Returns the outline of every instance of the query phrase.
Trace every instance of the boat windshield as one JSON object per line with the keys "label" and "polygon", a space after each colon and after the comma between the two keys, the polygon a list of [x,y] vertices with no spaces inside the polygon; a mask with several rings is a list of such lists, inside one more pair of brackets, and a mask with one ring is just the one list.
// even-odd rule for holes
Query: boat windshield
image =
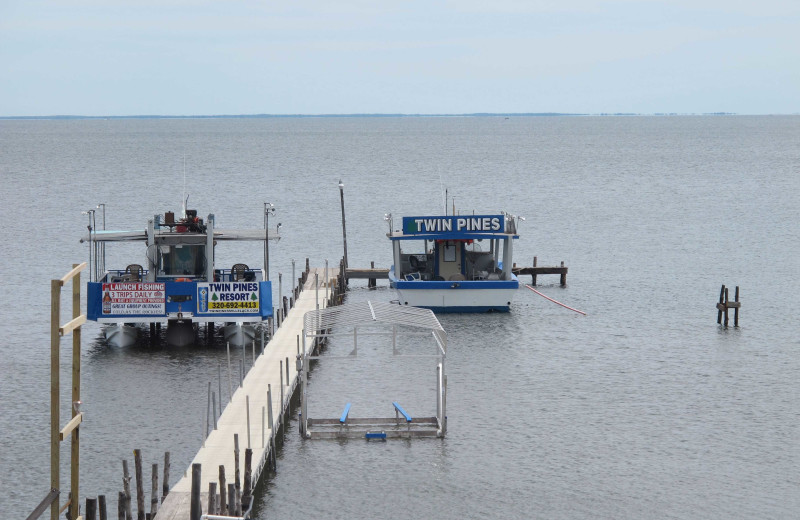
{"label": "boat windshield", "polygon": [[205,274],[205,245],[195,245],[180,244],[163,247],[161,249],[161,259],[159,271],[159,276],[176,276],[203,277]]}

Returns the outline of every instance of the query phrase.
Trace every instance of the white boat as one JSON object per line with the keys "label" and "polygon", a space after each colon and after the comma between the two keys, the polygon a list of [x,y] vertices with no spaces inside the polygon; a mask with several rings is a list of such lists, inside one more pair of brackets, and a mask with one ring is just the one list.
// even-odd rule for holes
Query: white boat
{"label": "white boat", "polygon": [[[172,212],[154,216],[143,231],[93,231],[81,240],[93,243],[91,257],[97,273],[87,285],[87,318],[105,324],[105,338],[110,345],[123,347],[133,344],[137,340],[140,325],[149,325],[153,336],[158,325],[167,324],[166,341],[170,345],[183,346],[195,343],[198,324],[222,325],[226,340],[236,346],[251,342],[255,335],[255,326],[272,317],[272,287],[264,275],[268,259],[268,249],[264,249],[265,269],[251,268],[243,263],[234,264],[231,268],[215,267],[215,248],[218,242],[280,240],[277,232],[270,233],[265,229],[216,229],[214,214],[209,215],[205,220],[198,218],[196,210],[185,210],[182,218],[176,220]],[[144,241],[144,266],[134,262],[123,269],[96,269],[104,260],[106,243]]]}
{"label": "white boat", "polygon": [[389,273],[390,285],[396,289],[401,305],[427,308],[437,312],[509,312],[513,298],[520,285],[512,270],[513,240],[518,239],[516,218],[509,214],[490,215],[455,215],[402,217],[402,229],[396,231],[389,215],[390,231],[387,235],[393,246],[393,265]]}

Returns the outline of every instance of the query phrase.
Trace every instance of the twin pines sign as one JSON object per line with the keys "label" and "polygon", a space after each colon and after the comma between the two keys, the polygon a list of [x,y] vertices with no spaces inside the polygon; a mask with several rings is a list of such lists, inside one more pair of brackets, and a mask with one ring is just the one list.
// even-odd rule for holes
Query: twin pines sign
{"label": "twin pines sign", "polygon": [[470,216],[403,217],[403,231],[405,235],[420,234],[448,234],[483,233],[505,233],[504,225],[505,220],[503,215],[473,215]]}

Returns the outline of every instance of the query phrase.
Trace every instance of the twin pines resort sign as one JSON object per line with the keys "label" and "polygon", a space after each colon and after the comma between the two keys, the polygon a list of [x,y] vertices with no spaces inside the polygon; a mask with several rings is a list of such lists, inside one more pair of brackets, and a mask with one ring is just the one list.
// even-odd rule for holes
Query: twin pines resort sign
{"label": "twin pines resort sign", "polygon": [[473,215],[471,216],[457,216],[403,217],[403,231],[405,235],[424,234],[451,234],[456,235],[474,233],[505,233],[505,220],[503,215]]}

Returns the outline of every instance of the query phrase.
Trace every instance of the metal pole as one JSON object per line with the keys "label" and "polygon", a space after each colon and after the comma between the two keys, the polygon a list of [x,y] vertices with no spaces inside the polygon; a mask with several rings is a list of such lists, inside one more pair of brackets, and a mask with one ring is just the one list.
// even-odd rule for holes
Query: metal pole
{"label": "metal pole", "polygon": [[227,358],[228,364],[229,386],[229,401],[233,402],[232,401],[232,377],[231,370],[230,349],[230,345],[228,341],[227,343]]}
{"label": "metal pole", "polygon": [[247,431],[247,448],[251,450],[251,444],[250,421],[250,406],[249,395],[246,395],[246,409]]}
{"label": "metal pole", "polygon": [[329,298],[329,283],[330,277],[329,279],[328,265],[328,261],[326,258],[325,263],[325,285],[326,291],[325,296],[327,302]]}
{"label": "metal pole", "polygon": [[319,289],[318,278],[318,274],[319,273],[315,272],[315,294],[316,310],[319,310]]}
{"label": "metal pole", "polygon": [[294,290],[296,283],[297,285],[297,280],[295,272],[295,260],[293,259],[291,260],[292,266],[292,286],[293,293],[294,295]]}
{"label": "metal pole", "polygon": [[283,310],[282,288],[282,273],[279,272],[279,283],[278,300],[279,304]]}
{"label": "metal pole", "polygon": [[265,201],[265,259],[264,257],[266,281],[270,281],[269,266],[269,218],[270,214],[274,215],[275,211],[274,204]]}
{"label": "metal pole", "polygon": [[[102,207],[102,218],[103,230],[106,231],[106,203],[99,203],[97,206],[98,209]],[[101,259],[102,261],[101,272],[105,272],[105,243],[103,242],[100,247],[101,247]]]}
{"label": "metal pole", "polygon": [[343,273],[344,278],[346,284],[347,282],[346,270],[348,266],[347,242],[346,237],[345,211],[343,191],[344,185],[340,179],[338,186],[339,186],[340,194],[341,205],[342,221],[343,241],[344,257],[343,256],[345,273]]}
{"label": "metal pole", "polygon": [[[51,476],[50,485],[51,489],[60,489],[60,394],[60,338],[59,334],[60,322],[60,301],[61,285],[60,280],[51,280],[51,400],[51,450],[50,454],[51,470]],[[57,497],[51,505],[51,520],[58,520],[60,505]]]}

